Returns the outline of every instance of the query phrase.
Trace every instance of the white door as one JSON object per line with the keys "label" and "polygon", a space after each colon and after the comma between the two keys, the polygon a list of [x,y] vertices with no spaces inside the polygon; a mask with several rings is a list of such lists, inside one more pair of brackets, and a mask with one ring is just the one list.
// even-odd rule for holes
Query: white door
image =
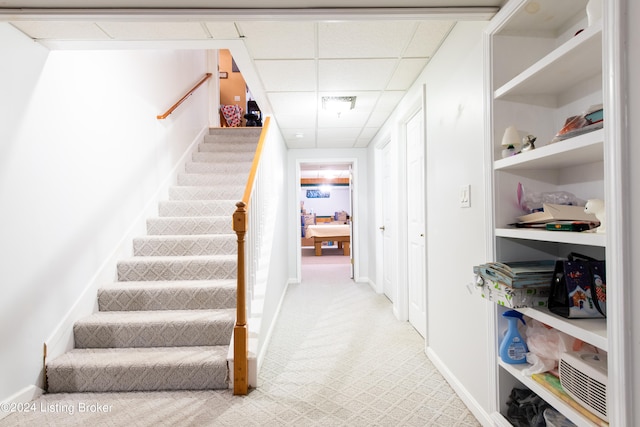
{"label": "white door", "polygon": [[424,130],[421,110],[412,117],[406,125],[407,149],[406,153],[407,179],[407,231],[408,251],[407,262],[409,321],[422,336],[426,337],[426,259],[425,214],[425,161]]}
{"label": "white door", "polygon": [[393,209],[395,205],[393,198],[392,162],[391,143],[388,143],[382,150],[382,192],[381,196],[383,224],[379,227],[382,233],[383,251],[383,269],[382,273],[383,285],[383,292],[388,297],[391,302],[395,302],[397,290],[394,279],[394,267],[393,234],[395,228],[393,222]]}

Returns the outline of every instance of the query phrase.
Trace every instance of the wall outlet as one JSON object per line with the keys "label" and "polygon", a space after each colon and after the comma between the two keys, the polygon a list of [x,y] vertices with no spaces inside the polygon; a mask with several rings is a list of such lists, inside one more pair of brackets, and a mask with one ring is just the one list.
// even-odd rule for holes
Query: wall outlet
{"label": "wall outlet", "polygon": [[461,208],[469,208],[470,206],[470,185],[468,184],[460,187],[459,197],[460,205]]}
{"label": "wall outlet", "polygon": [[241,101],[241,97],[239,96],[234,96],[234,101]]}

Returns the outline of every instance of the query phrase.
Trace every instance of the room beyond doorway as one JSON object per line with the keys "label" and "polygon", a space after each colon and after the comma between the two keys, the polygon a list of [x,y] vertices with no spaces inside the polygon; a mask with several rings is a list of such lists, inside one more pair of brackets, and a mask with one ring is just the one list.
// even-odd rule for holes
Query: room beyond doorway
{"label": "room beyond doorway", "polygon": [[[312,162],[299,162],[298,171],[298,198],[300,205],[300,223],[299,234],[300,238],[299,255],[300,265],[312,264],[334,268],[338,265],[353,265],[354,244],[352,223],[353,211],[353,176],[354,162],[350,160],[314,161]],[[354,278],[354,269],[349,267],[349,277]]]}

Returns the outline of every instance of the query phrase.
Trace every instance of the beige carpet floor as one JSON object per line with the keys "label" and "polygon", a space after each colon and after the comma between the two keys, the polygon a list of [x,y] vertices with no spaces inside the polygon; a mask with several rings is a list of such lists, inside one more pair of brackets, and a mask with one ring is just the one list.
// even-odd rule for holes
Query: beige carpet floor
{"label": "beige carpet floor", "polygon": [[408,323],[397,321],[391,313],[391,304],[384,296],[375,294],[367,284],[354,283],[349,277],[349,264],[303,264],[303,283],[290,286],[259,377],[259,387],[243,397],[234,397],[230,391],[59,394],[45,395],[33,402],[30,412],[13,413],[0,421],[0,426],[300,426],[456,426],[468,427],[480,425],[425,356],[423,340]]}

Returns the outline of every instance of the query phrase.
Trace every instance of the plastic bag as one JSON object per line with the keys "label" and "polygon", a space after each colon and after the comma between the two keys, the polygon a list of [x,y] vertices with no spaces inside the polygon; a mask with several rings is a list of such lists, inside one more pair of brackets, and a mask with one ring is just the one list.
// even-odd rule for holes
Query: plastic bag
{"label": "plastic bag", "polygon": [[586,201],[578,198],[573,194],[565,191],[549,192],[526,192],[522,183],[518,183],[517,192],[517,196],[518,204],[523,211],[527,213],[530,213],[542,210],[544,203],[563,205],[585,206]]}
{"label": "plastic bag", "polygon": [[529,376],[536,373],[547,372],[556,368],[559,360],[562,353],[572,348],[572,342],[573,338],[547,326],[534,319],[528,320],[526,331],[526,341],[529,352],[527,355],[527,362],[532,365],[524,370],[522,373]]}

